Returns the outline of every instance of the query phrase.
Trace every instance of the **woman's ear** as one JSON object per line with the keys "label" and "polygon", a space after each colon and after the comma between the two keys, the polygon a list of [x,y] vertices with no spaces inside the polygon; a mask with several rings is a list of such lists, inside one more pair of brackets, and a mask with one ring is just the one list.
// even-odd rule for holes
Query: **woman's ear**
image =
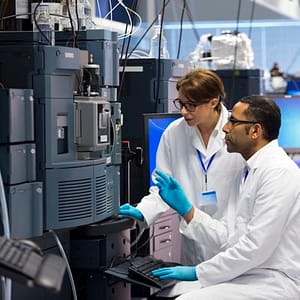
{"label": "woman's ear", "polygon": [[220,101],[219,98],[213,98],[213,100],[212,98],[210,102],[213,108],[216,108]]}

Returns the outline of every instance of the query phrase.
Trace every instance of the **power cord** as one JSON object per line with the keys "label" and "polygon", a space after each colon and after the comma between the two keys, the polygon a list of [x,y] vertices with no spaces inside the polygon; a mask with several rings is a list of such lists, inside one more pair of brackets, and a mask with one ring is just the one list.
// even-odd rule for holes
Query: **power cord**
{"label": "power cord", "polygon": [[[10,226],[9,221],[7,204],[2,176],[1,171],[0,172],[0,189],[1,217],[3,226],[4,236],[10,238],[11,235],[10,230]],[[5,278],[1,275],[2,293],[2,299],[6,300],[10,300],[11,298],[11,290],[12,284],[11,279]]]}
{"label": "power cord", "polygon": [[182,37],[183,21],[186,5],[186,0],[183,0],[183,4],[181,16],[180,23],[180,27],[179,40],[178,45],[177,60],[179,59],[180,55],[181,45]]}
{"label": "power cord", "polygon": [[67,272],[68,274],[71,286],[73,295],[73,299],[76,300],[77,300],[77,295],[74,281],[71,269],[65,252],[63,247],[57,235],[53,230],[49,230],[53,235],[58,246],[60,252],[66,263]]}

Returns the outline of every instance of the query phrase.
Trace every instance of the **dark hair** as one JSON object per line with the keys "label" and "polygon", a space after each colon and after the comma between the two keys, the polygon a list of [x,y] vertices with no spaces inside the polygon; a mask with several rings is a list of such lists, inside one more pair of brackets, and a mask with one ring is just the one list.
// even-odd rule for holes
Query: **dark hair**
{"label": "dark hair", "polygon": [[249,120],[254,120],[261,124],[263,128],[263,136],[267,141],[271,141],[278,138],[280,126],[281,126],[281,114],[280,109],[276,103],[271,99],[265,96],[254,95],[252,96],[246,96],[239,100],[239,102],[245,103],[249,104],[248,108],[243,112]]}
{"label": "dark hair", "polygon": [[179,79],[176,85],[177,91],[179,91],[192,102],[199,103],[205,103],[209,101],[214,98],[219,98],[220,102],[217,107],[218,111],[221,107],[220,103],[225,99],[225,90],[222,81],[218,75],[210,70],[198,68],[191,71]]}

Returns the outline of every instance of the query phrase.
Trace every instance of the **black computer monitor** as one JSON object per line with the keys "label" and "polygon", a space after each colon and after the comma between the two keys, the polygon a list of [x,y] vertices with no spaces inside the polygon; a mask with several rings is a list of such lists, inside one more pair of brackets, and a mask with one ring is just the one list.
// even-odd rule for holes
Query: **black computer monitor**
{"label": "black computer monitor", "polygon": [[284,148],[287,153],[300,153],[300,97],[293,97],[275,96],[271,98],[277,103],[280,108],[281,112],[281,126],[279,136],[279,145]]}
{"label": "black computer monitor", "polygon": [[143,114],[144,122],[144,159],[145,173],[148,178],[145,183],[147,185],[147,189],[154,184],[152,180],[151,175],[156,165],[156,154],[160,139],[164,131],[168,126],[172,122],[180,117],[181,117],[180,113],[146,113],[148,114]]}

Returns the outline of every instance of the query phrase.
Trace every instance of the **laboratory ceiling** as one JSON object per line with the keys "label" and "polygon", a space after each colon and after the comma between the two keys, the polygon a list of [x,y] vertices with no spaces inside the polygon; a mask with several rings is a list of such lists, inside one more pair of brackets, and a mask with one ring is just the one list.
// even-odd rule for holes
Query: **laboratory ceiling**
{"label": "laboratory ceiling", "polygon": [[[285,18],[300,19],[300,15],[299,0],[186,0],[185,3],[191,13],[192,18],[195,22],[200,21],[211,21],[216,20],[220,21],[225,20],[235,20],[239,14],[239,20],[249,20],[253,13],[253,19],[283,19]],[[184,1],[182,0],[149,0],[145,1],[138,1],[138,5],[137,9],[144,21],[151,22],[162,8],[164,2],[169,2],[165,11],[165,21],[167,22],[180,20],[181,11]],[[184,20],[189,20],[189,16],[185,14]],[[255,5],[253,11],[253,3]]]}

